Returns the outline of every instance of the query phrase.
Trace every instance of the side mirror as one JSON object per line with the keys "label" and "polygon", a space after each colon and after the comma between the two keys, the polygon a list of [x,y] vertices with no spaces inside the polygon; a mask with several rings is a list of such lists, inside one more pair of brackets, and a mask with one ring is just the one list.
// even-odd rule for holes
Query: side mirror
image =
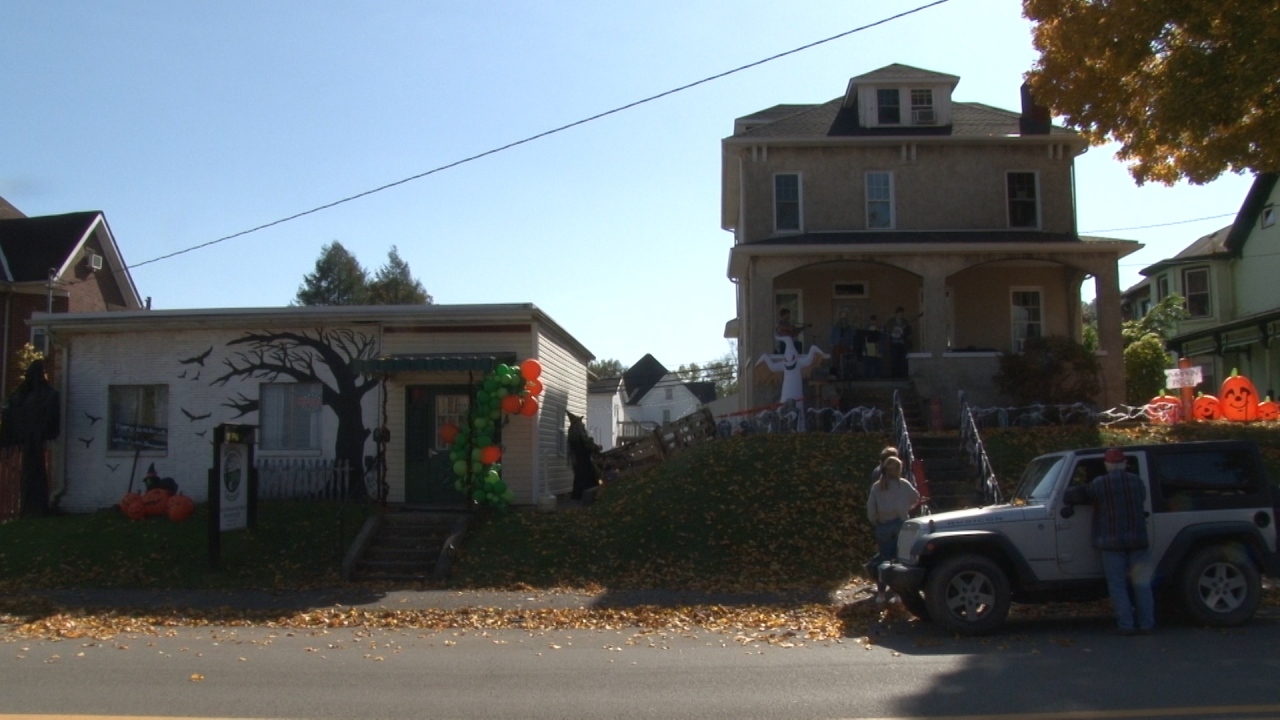
{"label": "side mirror", "polygon": [[1065,519],[1073,517],[1075,513],[1075,509],[1073,505],[1066,505],[1061,508],[1059,513],[1061,517]]}

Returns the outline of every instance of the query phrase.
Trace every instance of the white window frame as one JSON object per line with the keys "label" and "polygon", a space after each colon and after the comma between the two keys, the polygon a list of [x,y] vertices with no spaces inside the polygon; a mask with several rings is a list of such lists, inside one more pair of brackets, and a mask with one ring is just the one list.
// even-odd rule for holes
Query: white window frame
{"label": "white window frame", "polygon": [[671,402],[674,398],[674,391],[672,387],[664,388],[664,399]]}
{"label": "white window frame", "polygon": [[[801,173],[775,173],[773,177],[773,217],[774,231],[778,233],[796,233],[803,232],[804,223],[803,210],[803,178]],[[779,180],[783,177],[794,177],[796,182],[796,198],[792,200],[783,200],[779,198],[778,188]],[[796,227],[782,227],[780,222],[781,218],[780,205],[784,202],[790,203],[794,202],[796,206],[795,216],[796,220]]]}
{"label": "white window frame", "polygon": [[[896,226],[894,188],[894,176],[892,171],[867,171],[864,176],[865,220],[867,230],[893,230]],[[881,225],[872,225],[872,219],[873,215],[872,210],[873,202],[877,205],[884,205],[887,209],[887,224]],[[879,178],[884,177],[887,181],[887,186],[882,189],[886,191],[886,197],[873,197],[873,177]],[[882,190],[878,186],[875,190]]]}
{"label": "white window frame", "polygon": [[[1006,220],[1009,228],[1018,229],[1037,229],[1041,227],[1041,210],[1039,172],[1032,170],[1010,170],[1005,173],[1004,193],[1006,202]],[[1027,198],[1011,198],[1012,190],[1011,183],[1014,175],[1030,175],[1034,184],[1034,197],[1030,199],[1034,206],[1035,216],[1034,223],[1030,225],[1014,225],[1014,202],[1027,202]]]}
{"label": "white window frame", "polygon": [[1276,215],[1274,206],[1268,205],[1262,209],[1260,220],[1260,224],[1261,228],[1267,228],[1273,226],[1276,221]]}
{"label": "white window frame", "polygon": [[[933,100],[933,88],[914,88],[909,91],[911,106],[911,119],[913,125],[935,125],[937,121],[937,108]],[[917,100],[918,96],[921,101]]]}
{"label": "white window frame", "polygon": [[[1044,337],[1044,293],[1042,288],[1038,286],[1011,286],[1009,297],[1011,342],[1010,346],[1016,354],[1023,352],[1025,339],[1029,337]],[[1036,307],[1039,317],[1035,319],[1018,319],[1017,310],[1026,306],[1015,303],[1015,297],[1021,293],[1035,293],[1037,300]],[[1025,332],[1030,327],[1036,327],[1036,333]]]}
{"label": "white window frame", "polygon": [[[867,299],[870,297],[869,288],[869,283],[864,280],[842,280],[833,282],[832,287],[832,295],[833,299]],[[852,287],[850,286],[860,286],[860,290]]]}
{"label": "white window frame", "polygon": [[[876,105],[876,115],[877,125],[886,126],[895,126],[902,125],[902,92],[901,88],[893,87],[875,87]],[[887,107],[892,107],[896,109],[897,116],[897,120],[891,121],[885,121],[884,112]],[[896,97],[896,103],[892,105],[885,104],[882,100],[881,93],[887,93],[890,92],[894,93]]]}
{"label": "white window frame", "polygon": [[30,330],[30,337],[29,341],[36,351],[40,353],[46,358],[50,357],[49,337],[44,327],[32,327]]}
{"label": "white window frame", "polygon": [[1168,273],[1163,273],[1156,277],[1156,303],[1162,301],[1170,295],[1170,279]]}
{"label": "white window frame", "polygon": [[[106,452],[110,454],[130,454],[136,451],[149,456],[165,456],[169,448],[168,435],[171,429],[169,419],[169,388],[168,384],[124,383],[108,385],[108,435]],[[140,406],[149,402],[154,406],[148,409]],[[138,433],[137,427],[149,429]]]}
{"label": "white window frame", "polygon": [[[259,448],[263,454],[286,454],[294,456],[308,456],[321,454],[323,441],[323,385],[317,382],[283,382],[279,383],[260,383],[259,388]],[[307,440],[303,443],[295,443],[296,439],[302,435],[301,423],[307,424]]]}
{"label": "white window frame", "polygon": [[[1189,319],[1200,319],[1213,317],[1212,286],[1210,269],[1204,265],[1190,268],[1183,269],[1181,273],[1182,293]],[[1193,294],[1189,286],[1191,275],[1202,275],[1204,280],[1204,289]],[[1193,307],[1193,300],[1203,296],[1204,312],[1194,312]]]}

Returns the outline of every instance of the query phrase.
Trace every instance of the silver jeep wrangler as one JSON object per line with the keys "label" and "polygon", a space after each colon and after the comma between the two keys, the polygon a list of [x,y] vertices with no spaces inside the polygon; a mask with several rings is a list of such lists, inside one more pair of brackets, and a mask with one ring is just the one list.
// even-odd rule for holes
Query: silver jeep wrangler
{"label": "silver jeep wrangler", "polygon": [[[940,513],[907,520],[899,536],[897,560],[883,567],[883,577],[911,612],[961,634],[985,634],[999,629],[1013,602],[1032,603],[1107,598],[1100,553],[1091,546],[1092,507],[1065,504],[1065,491],[1105,473],[1102,448],[1051,453],[1030,462],[1008,504]],[[1179,604],[1194,621],[1213,627],[1246,623],[1256,612],[1262,597],[1261,575],[1280,576],[1280,557],[1277,553],[1277,502],[1256,444],[1243,441],[1215,441],[1125,447],[1129,470],[1142,478],[1148,489],[1147,515],[1158,610]]]}

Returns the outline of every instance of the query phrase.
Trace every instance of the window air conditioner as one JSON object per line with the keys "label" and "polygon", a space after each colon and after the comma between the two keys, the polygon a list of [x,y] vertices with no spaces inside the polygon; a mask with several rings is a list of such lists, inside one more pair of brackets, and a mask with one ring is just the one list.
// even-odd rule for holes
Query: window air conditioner
{"label": "window air conditioner", "polygon": [[914,108],[912,111],[913,124],[920,125],[931,125],[936,123],[934,108]]}

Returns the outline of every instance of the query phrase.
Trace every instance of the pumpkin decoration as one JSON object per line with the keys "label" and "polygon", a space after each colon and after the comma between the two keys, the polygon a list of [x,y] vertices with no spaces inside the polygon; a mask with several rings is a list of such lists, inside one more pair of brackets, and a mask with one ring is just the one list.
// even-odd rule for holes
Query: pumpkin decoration
{"label": "pumpkin decoration", "polygon": [[128,518],[132,520],[143,520],[146,516],[146,511],[141,496],[137,496],[137,498],[131,501],[125,508],[125,513]]}
{"label": "pumpkin decoration", "polygon": [[141,495],[135,492],[128,492],[123,496],[119,502],[119,509],[126,514],[128,514],[128,506],[134,503],[141,503],[142,498]]}
{"label": "pumpkin decoration", "polygon": [[1280,420],[1280,405],[1268,395],[1265,400],[1258,404],[1258,421],[1275,421]]}
{"label": "pumpkin decoration", "polygon": [[193,514],[195,505],[194,501],[190,496],[182,495],[177,495],[169,498],[167,512],[170,521],[179,522],[189,518]]}
{"label": "pumpkin decoration", "polygon": [[167,490],[157,488],[148,491],[142,495],[142,505],[146,516],[164,515],[167,512],[170,494]]}
{"label": "pumpkin decoration", "polygon": [[1231,376],[1223,381],[1219,394],[1219,402],[1220,414],[1223,419],[1241,422],[1256,421],[1258,417],[1258,395],[1255,385],[1246,377],[1239,375],[1238,370],[1233,369]]}
{"label": "pumpkin decoration", "polygon": [[1193,419],[1205,421],[1220,419],[1220,403],[1217,397],[1201,393],[1195,399],[1192,404],[1191,415]]}
{"label": "pumpkin decoration", "polygon": [[1181,402],[1179,398],[1168,394],[1166,390],[1162,390],[1161,394],[1152,399],[1146,406],[1146,414],[1149,421],[1158,424],[1170,424],[1178,422],[1181,418]]}

